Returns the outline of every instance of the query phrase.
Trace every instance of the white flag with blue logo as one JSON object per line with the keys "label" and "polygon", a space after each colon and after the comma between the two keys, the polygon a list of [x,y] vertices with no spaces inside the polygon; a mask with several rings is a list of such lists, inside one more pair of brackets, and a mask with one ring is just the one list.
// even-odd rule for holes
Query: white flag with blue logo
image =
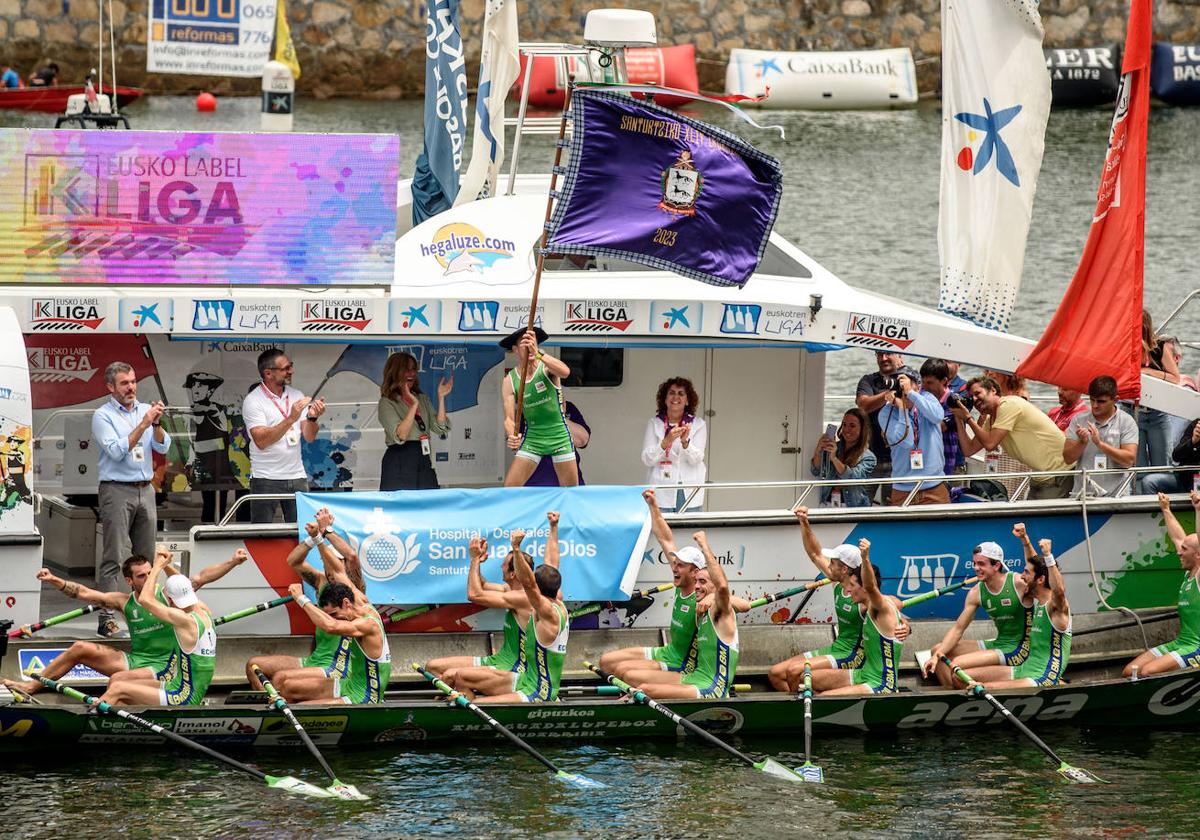
{"label": "white flag with blue logo", "polygon": [[938,233],[941,273],[939,309],[992,329],[1005,330],[1018,293],[1051,99],[1050,81],[1042,51],[1043,29],[1036,0],[942,0],[943,55],[940,216]]}
{"label": "white flag with blue logo", "polygon": [[498,176],[505,155],[505,104],[509,90],[519,73],[517,8],[515,0],[487,0],[476,102],[472,153],[469,166],[462,178],[456,204],[495,195]]}

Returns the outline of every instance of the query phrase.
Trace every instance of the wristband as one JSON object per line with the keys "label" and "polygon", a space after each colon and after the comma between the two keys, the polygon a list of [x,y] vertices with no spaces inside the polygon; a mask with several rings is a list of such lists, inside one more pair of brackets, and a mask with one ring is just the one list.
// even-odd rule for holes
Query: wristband
{"label": "wristband", "polygon": [[310,604],[311,600],[305,595],[301,594],[301,595],[295,597],[294,600],[297,605],[302,608]]}
{"label": "wristband", "polygon": [[315,423],[319,421],[317,417],[310,414],[311,415],[306,415],[306,421],[311,422]]}
{"label": "wristband", "polygon": [[1057,565],[1057,561],[1052,553],[1044,556],[1045,565],[1049,568]]}

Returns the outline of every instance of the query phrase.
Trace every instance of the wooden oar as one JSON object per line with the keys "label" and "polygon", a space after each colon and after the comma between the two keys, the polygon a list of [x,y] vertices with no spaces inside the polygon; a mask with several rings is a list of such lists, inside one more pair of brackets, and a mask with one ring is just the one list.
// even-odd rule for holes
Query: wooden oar
{"label": "wooden oar", "polygon": [[299,737],[331,779],[332,783],[326,789],[334,796],[342,799],[366,801],[370,798],[361,793],[355,786],[346,784],[340,781],[293,712],[259,667],[254,664],[253,672],[267,693],[269,701],[268,705],[280,711],[293,726]]}
{"label": "wooden oar", "polygon": [[[607,603],[615,603],[613,602],[594,602],[571,611],[568,616],[571,619],[595,613],[601,611]],[[636,599],[648,597],[653,594],[664,592],[674,588],[674,583],[665,583],[657,586],[634,592],[628,600],[632,601]]]}
{"label": "wooden oar", "polygon": [[428,612],[433,609],[433,605],[424,605],[416,607],[393,614],[386,619],[387,624],[397,622]]}
{"label": "wooden oar", "polygon": [[979,683],[975,681],[961,668],[954,666],[949,657],[943,654],[939,658],[961,680],[967,685],[967,691],[986,700],[1049,758],[1058,764],[1058,773],[1069,782],[1078,783],[1109,783],[1087,770],[1074,767],[1068,764],[1008,709]]}
{"label": "wooden oar", "polygon": [[746,764],[771,775],[793,782],[803,781],[795,772],[769,757],[761,761],[756,761],[705,730],[693,722],[664,706],[641,691],[595,665],[585,661],[584,666],[609,683],[619,688],[634,700],[665,716],[683,728],[711,744],[724,750]]}
{"label": "wooden oar", "polygon": [[805,759],[803,764],[794,771],[806,782],[823,783],[823,770],[811,761],[812,715],[812,700],[813,696],[811,667],[806,661],[804,669],[803,687],[804,713],[804,741]]}
{"label": "wooden oar", "polygon": [[901,608],[905,608],[928,601],[979,582],[979,577],[971,577],[957,583],[914,596],[908,599],[901,601]]}
{"label": "wooden oar", "polygon": [[214,625],[220,625],[246,617],[283,605],[292,601],[293,597],[289,595],[262,602],[254,605],[220,617],[215,618],[213,621]]}
{"label": "wooden oar", "polygon": [[30,635],[48,627],[56,625],[93,612],[100,608],[97,604],[89,604],[66,613],[8,631],[7,635],[9,639],[13,639]]}
{"label": "wooden oar", "polygon": [[418,663],[413,662],[411,668],[423,676],[456,704],[471,711],[492,728],[553,772],[558,779],[580,787],[589,788],[602,788],[606,786],[581,774],[569,773],[560,769],[542,754],[478,706],[456,691]]}
{"label": "wooden oar", "polygon": [[87,695],[57,681],[40,675],[32,675],[46,686],[62,694],[97,708],[101,713],[114,715],[151,731],[182,746],[198,751],[260,780],[270,787],[319,798],[330,798],[331,792],[290,776],[280,777],[270,776],[255,768],[235,760],[204,745],[171,731],[118,707],[113,706],[93,696]]}

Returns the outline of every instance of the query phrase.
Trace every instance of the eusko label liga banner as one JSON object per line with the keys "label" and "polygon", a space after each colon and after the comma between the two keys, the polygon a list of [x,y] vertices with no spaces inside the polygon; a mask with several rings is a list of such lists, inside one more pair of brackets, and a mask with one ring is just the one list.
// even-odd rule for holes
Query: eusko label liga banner
{"label": "eusko label liga banner", "polygon": [[0,278],[10,283],[353,285],[390,285],[393,279],[396,192],[399,140],[395,135],[335,135],[17,130],[0,132]]}
{"label": "eusko label liga banner", "polygon": [[[466,603],[470,539],[475,536],[487,538],[489,554],[481,572],[488,581],[502,582],[501,564],[511,547],[511,533],[518,528],[527,533],[521,549],[534,557],[535,566],[544,560],[548,532],[547,511],[559,511],[559,551],[565,601],[622,601],[632,593],[649,534],[649,515],[639,487],[589,486],[572,488],[497,488],[333,494],[297,494],[299,523],[312,521],[318,508],[327,507],[335,516],[335,528],[355,546],[372,601],[376,603],[417,604]],[[309,562],[321,562],[314,548]]]}

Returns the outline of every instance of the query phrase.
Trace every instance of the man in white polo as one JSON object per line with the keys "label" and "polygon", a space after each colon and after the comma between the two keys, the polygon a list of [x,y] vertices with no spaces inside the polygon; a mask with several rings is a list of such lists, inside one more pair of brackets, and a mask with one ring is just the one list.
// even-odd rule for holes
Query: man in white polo
{"label": "man in white polo", "polygon": [[[325,409],[323,400],[311,400],[290,385],[294,367],[284,352],[273,347],[258,356],[258,367],[262,381],[247,394],[243,403],[243,417],[248,434],[251,465],[250,490],[252,494],[291,494],[309,490],[308,478],[302,462],[301,439],[310,443],[317,439],[318,419]],[[251,506],[251,520],[255,523],[268,523],[274,520],[276,505],[282,509],[284,521],[296,521],[295,497],[285,500],[252,501]]]}
{"label": "man in white polo", "polygon": [[[148,404],[137,401],[137,379],[133,368],[127,363],[115,361],[107,366],[103,375],[111,398],[93,412],[92,439],[98,447],[98,510],[103,529],[103,541],[98,590],[118,591],[122,561],[134,553],[148,558],[154,555],[157,523],[155,491],[151,483],[154,473],[152,452],[166,454],[172,439],[160,424],[165,407],[162,402]],[[99,612],[98,635],[111,638],[121,632],[110,609],[106,607]]]}

